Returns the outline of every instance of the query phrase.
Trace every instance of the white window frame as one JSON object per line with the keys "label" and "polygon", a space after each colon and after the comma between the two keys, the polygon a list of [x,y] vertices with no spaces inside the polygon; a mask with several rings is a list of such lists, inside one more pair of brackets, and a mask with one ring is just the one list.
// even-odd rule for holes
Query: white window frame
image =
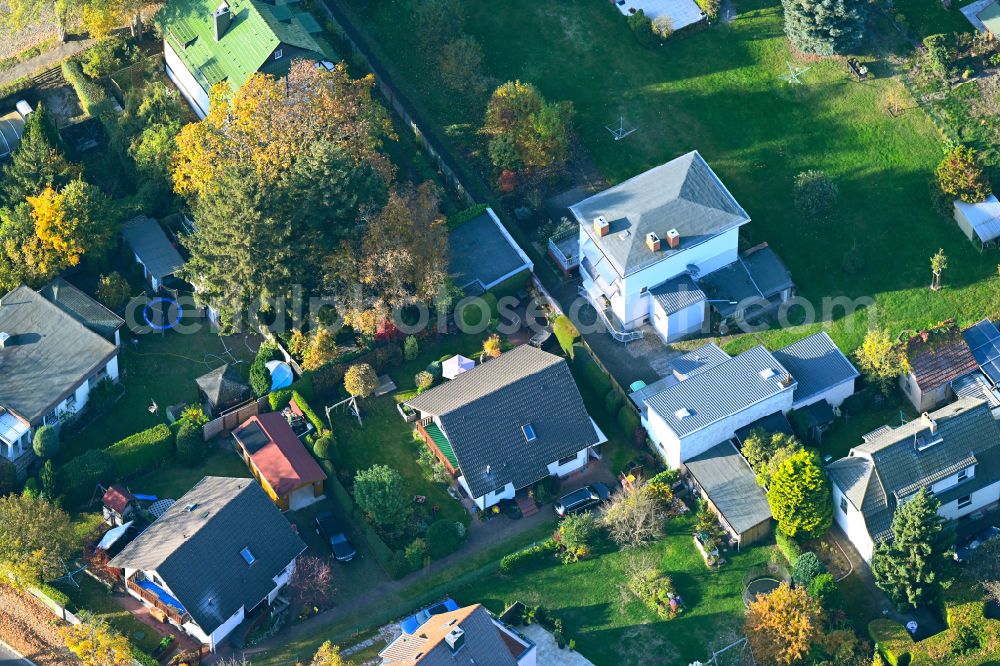
{"label": "white window frame", "polygon": [[279,49],[276,49],[273,56],[274,60],[278,60],[282,58],[283,56],[283,49],[281,48],[277,48]]}

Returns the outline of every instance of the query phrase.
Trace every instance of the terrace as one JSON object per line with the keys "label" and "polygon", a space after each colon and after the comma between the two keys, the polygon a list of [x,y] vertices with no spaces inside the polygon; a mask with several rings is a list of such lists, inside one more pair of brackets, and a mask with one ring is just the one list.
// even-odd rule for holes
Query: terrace
{"label": "terrace", "polygon": [[127,589],[147,604],[152,606],[151,613],[155,616],[162,614],[161,620],[166,619],[179,626],[191,620],[190,616],[187,611],[179,601],[154,582],[145,578],[145,573],[138,571],[125,580]]}

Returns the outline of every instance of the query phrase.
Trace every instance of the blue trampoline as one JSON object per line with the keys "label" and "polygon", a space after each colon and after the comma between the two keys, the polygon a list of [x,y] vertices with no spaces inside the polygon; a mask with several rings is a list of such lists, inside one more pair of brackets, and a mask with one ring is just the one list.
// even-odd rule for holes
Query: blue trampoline
{"label": "blue trampoline", "polygon": [[139,587],[152,593],[158,597],[160,601],[167,605],[174,607],[181,613],[186,613],[186,610],[178,600],[169,594],[159,586],[151,581],[148,580],[134,581]]}

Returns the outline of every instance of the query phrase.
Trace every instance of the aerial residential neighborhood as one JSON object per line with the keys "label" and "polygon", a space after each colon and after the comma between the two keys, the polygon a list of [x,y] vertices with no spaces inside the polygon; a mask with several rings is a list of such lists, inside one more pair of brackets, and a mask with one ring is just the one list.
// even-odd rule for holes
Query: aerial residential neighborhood
{"label": "aerial residential neighborhood", "polygon": [[0,0],[0,665],[23,666],[981,666],[1000,663],[1000,202],[1000,5],[994,0],[563,0],[556,2],[453,0]]}

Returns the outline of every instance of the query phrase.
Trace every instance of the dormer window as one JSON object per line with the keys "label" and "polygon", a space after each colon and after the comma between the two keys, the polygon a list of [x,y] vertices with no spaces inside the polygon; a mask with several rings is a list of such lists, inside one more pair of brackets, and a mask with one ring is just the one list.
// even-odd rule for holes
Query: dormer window
{"label": "dormer window", "polygon": [[283,56],[283,49],[279,48],[275,50],[274,55],[274,60],[278,60],[282,58]]}
{"label": "dormer window", "polygon": [[533,442],[537,437],[535,431],[532,424],[526,424],[521,427],[524,436],[527,442]]}

